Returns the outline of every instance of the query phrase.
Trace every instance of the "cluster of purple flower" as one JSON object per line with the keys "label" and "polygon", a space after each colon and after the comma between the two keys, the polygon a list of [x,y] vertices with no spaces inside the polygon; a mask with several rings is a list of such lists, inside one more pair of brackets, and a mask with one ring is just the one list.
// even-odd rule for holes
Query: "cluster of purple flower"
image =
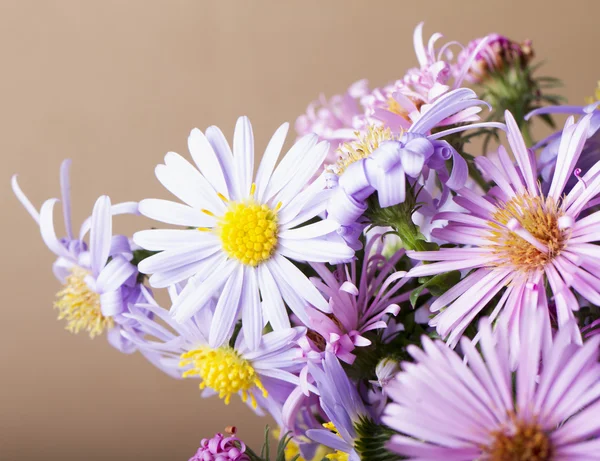
{"label": "cluster of purple flower", "polygon": [[[227,404],[235,393],[258,414],[269,413],[288,437],[281,458],[304,460],[484,460],[499,461],[600,460],[600,229],[600,117],[595,102],[587,106],[530,107],[530,115],[520,120],[507,111],[500,120],[480,119],[481,110],[490,103],[479,90],[515,67],[528,68],[532,47],[492,33],[463,47],[454,41],[439,47],[440,33],[423,42],[421,23],[413,34],[418,66],[386,87],[370,90],[364,80],[353,84],[344,95],[318,99],[296,123],[299,139],[280,160],[289,124],[277,128],[256,169],[252,126],[246,116],[238,119],[231,146],[217,126],[191,132],[187,142],[193,163],[177,153],[169,152],[155,170],[157,178],[179,201],[152,199],[113,205],[107,196],[100,197],[78,235],[72,233],[68,160],[61,167],[61,191],[66,237],[57,238],[53,220],[54,197],[36,210],[13,177],[13,191],[40,228],[43,242],[58,256],[52,270],[62,285],[54,305],[70,332],[87,331],[92,338],[106,331],[109,343],[124,353],[140,352],[151,363],[174,378],[198,379],[203,396],[218,395]],[[259,460],[233,433],[203,440],[193,460]],[[531,147],[521,135],[531,116],[570,113],[564,128]],[[113,217],[135,213],[171,226],[141,230],[130,237],[113,233]],[[467,140],[492,132],[508,141],[492,153],[465,154]],[[166,287],[171,301],[167,309],[158,305],[153,292]]]}

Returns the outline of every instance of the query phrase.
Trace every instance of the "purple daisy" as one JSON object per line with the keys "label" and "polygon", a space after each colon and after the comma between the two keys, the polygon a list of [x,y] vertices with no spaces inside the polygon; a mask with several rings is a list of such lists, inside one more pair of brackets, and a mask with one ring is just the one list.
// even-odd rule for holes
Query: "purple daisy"
{"label": "purple daisy", "polygon": [[372,235],[365,248],[363,261],[340,265],[332,272],[323,264],[311,264],[320,278],[312,278],[312,282],[328,299],[332,314],[326,315],[315,309],[310,309],[308,313],[311,322],[307,325],[314,334],[309,336],[317,342],[322,341],[321,348],[334,354],[341,360],[351,365],[356,357],[352,352],[355,347],[366,347],[372,342],[363,335],[368,331],[387,328],[387,318],[398,314],[400,310],[400,303],[408,301],[410,293],[397,293],[408,280],[403,272],[396,272],[395,265],[405,254],[403,250],[397,251],[388,259],[382,253],[385,244],[380,235]]}
{"label": "purple daisy", "polygon": [[276,131],[267,147],[254,179],[254,142],[251,124],[246,117],[240,117],[236,125],[232,151],[221,131],[215,127],[209,127],[204,134],[199,129],[193,129],[187,142],[196,167],[172,151],[165,156],[165,164],[156,166],[156,175],[160,182],[185,204],[159,199],[145,199],[140,202],[139,211],[146,216],[165,223],[184,226],[188,229],[154,229],[137,232],[132,239],[142,248],[160,252],[142,261],[139,266],[141,272],[152,275],[149,280],[151,286],[159,288],[179,282],[189,281],[171,308],[172,316],[183,323],[210,303],[213,297],[220,293],[209,338],[212,347],[218,347],[225,343],[240,316],[249,347],[259,348],[262,330],[267,320],[275,330],[289,329],[290,324],[284,301],[298,317],[306,321],[305,307],[309,304],[328,312],[327,302],[301,271],[290,260],[305,262],[338,262],[350,259],[354,252],[337,233],[338,224],[330,220],[304,225],[324,210],[328,193],[322,176],[307,186],[328,152],[327,142],[318,143],[316,135],[307,135],[295,144],[275,168],[289,127],[286,123]]}
{"label": "purple daisy", "polygon": [[[119,330],[125,326],[136,328],[136,324],[123,317],[130,304],[136,302],[141,295],[137,267],[131,263],[133,252],[129,239],[125,236],[112,234],[112,216],[120,214],[137,214],[137,202],[122,203],[112,206],[109,196],[102,196],[97,199],[91,217],[84,221],[78,236],[74,234],[72,228],[69,171],[71,160],[66,160],[61,164],[60,176],[64,222],[67,236],[59,239],[54,228],[53,216],[54,206],[59,200],[55,198],[45,200],[39,212],[19,188],[16,175],[11,179],[14,193],[39,226],[43,241],[57,257],[53,265],[53,271],[56,277],[63,285],[54,306],[59,311],[59,318],[67,321],[66,329],[75,334],[85,330],[91,338],[101,334],[106,330],[109,342],[117,349],[129,353],[135,350],[133,344],[123,340]],[[89,245],[85,240],[89,232]]]}
{"label": "purple daisy", "polygon": [[503,322],[493,333],[490,319],[480,321],[480,353],[471,339],[463,338],[461,343],[464,359],[442,342],[423,337],[423,351],[416,346],[409,346],[408,350],[415,363],[403,363],[403,370],[387,388],[392,401],[387,407],[383,422],[401,434],[392,437],[387,448],[411,460],[426,461],[452,460],[457,461],[487,460],[492,461],[523,460],[552,461],[583,461],[600,459],[600,366],[598,362],[600,337],[594,338],[581,347],[573,344],[567,331],[562,329],[552,341],[547,329],[539,330],[546,320],[545,312],[529,305],[521,335],[521,347],[518,353],[516,376],[511,373],[512,342],[508,325]]}
{"label": "purple daisy", "polygon": [[596,275],[600,267],[600,247],[593,243],[599,239],[598,212],[581,218],[582,213],[600,192],[600,163],[596,163],[565,196],[563,192],[583,149],[589,128],[590,115],[576,123],[569,118],[562,134],[556,169],[547,194],[542,194],[537,181],[538,171],[533,152],[528,150],[512,115],[507,112],[508,140],[517,161],[517,170],[503,147],[499,149],[500,168],[483,156],[476,159],[477,164],[497,185],[484,198],[467,189],[459,190],[455,202],[469,211],[464,213],[450,212],[439,213],[438,218],[448,220],[449,224],[443,228],[434,230],[433,235],[441,240],[466,247],[446,248],[431,252],[408,252],[409,256],[417,260],[438,262],[418,266],[409,271],[408,276],[421,277],[456,270],[473,270],[462,281],[437,299],[430,308],[435,312],[445,309],[432,320],[439,334],[453,345],[476,316],[506,287],[491,316],[492,320],[501,313],[509,320],[514,341],[518,342],[520,326],[524,308],[523,299],[525,287],[529,284],[548,284],[552,294],[558,328],[569,328],[574,339],[581,340],[579,331],[570,320],[579,304],[573,290],[594,304],[600,303],[600,280]]}
{"label": "purple daisy", "polygon": [[[381,208],[405,202],[408,181],[418,178],[425,172],[432,170],[436,172],[446,188],[455,189],[461,188],[466,183],[468,176],[467,163],[454,148],[440,138],[450,134],[482,126],[498,128],[504,128],[503,124],[493,122],[460,126],[431,134],[432,129],[438,127],[441,122],[466,109],[487,104],[477,98],[476,94],[470,89],[461,88],[449,92],[421,111],[420,115],[407,131],[399,136],[395,135],[389,128],[371,127],[359,141],[350,144],[346,144],[336,165],[331,165],[328,185],[334,192],[328,202],[327,208],[328,216],[343,226],[353,226],[367,209],[366,201],[376,190]],[[447,171],[446,164],[448,160],[452,160],[453,167],[450,175]]]}

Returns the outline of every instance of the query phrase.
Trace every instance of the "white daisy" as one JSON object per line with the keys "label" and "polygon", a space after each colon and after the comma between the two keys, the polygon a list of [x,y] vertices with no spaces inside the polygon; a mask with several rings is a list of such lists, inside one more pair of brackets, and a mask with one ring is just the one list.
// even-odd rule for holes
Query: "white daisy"
{"label": "white daisy", "polygon": [[300,270],[288,258],[302,262],[338,262],[352,258],[353,251],[336,232],[339,225],[329,219],[298,227],[324,211],[328,196],[324,179],[320,177],[307,187],[308,182],[321,165],[328,151],[327,142],[318,143],[315,135],[305,136],[296,143],[275,167],[288,130],[288,124],[282,125],[271,138],[253,181],[254,161],[254,144],[251,124],[246,117],[240,117],[236,125],[232,151],[223,134],[217,127],[209,127],[204,134],[198,129],[193,129],[187,143],[197,169],[180,155],[172,152],[166,154],[164,165],[158,165],[155,171],[160,182],[184,204],[158,199],[147,199],[140,202],[139,211],[150,218],[167,223],[184,226],[189,229],[155,229],[138,232],[134,236],[134,242],[148,250],[161,252],[142,261],[138,267],[141,272],[151,274],[150,283],[153,287],[165,287],[184,280],[191,279],[172,307],[171,314],[182,323],[208,304],[212,297],[218,297],[209,339],[211,347],[218,347],[226,341],[240,315],[246,339],[252,349],[258,347],[265,321],[277,330],[291,327],[284,303],[303,321],[308,321],[304,308],[309,304],[329,313],[328,302]]}

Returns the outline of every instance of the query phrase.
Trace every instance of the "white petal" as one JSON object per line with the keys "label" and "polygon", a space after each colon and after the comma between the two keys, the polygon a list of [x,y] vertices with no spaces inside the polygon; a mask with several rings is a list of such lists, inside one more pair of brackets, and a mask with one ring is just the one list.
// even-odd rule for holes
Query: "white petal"
{"label": "white petal", "polygon": [[223,194],[229,197],[229,192],[223,171],[224,165],[220,158],[215,152],[205,135],[199,129],[194,128],[191,132],[188,138],[188,148],[196,166],[209,183],[213,186],[214,190]]}
{"label": "white petal", "polygon": [[279,238],[281,239],[304,240],[322,236],[335,231],[339,228],[339,224],[331,220],[325,219],[309,225],[294,229],[289,230],[285,230],[279,234]]}
{"label": "white petal", "polygon": [[241,298],[242,310],[242,321],[244,336],[246,343],[251,350],[255,350],[259,347],[261,340],[263,325],[263,319],[262,315],[257,276],[257,268],[245,266],[244,269],[244,281]]}
{"label": "white petal", "polygon": [[223,285],[233,272],[238,265],[238,262],[233,260],[227,260],[217,266],[209,276],[202,280],[197,276],[191,279],[182,291],[172,307],[171,313],[177,322],[183,323],[196,313],[199,310],[204,307]]}
{"label": "white petal", "polygon": [[259,283],[263,309],[266,319],[271,325],[274,330],[280,330],[290,328],[290,322],[281,294],[273,277],[268,268],[268,264],[263,264],[258,267],[258,283]]}
{"label": "white petal", "polygon": [[241,194],[246,194],[241,197],[236,197],[237,200],[249,195],[252,182],[252,178],[254,171],[254,143],[252,127],[247,117],[243,116],[238,119],[234,133],[233,148],[235,176]]}
{"label": "white petal", "polygon": [[65,247],[58,239],[54,230],[53,215],[54,206],[59,199],[50,199],[43,203],[40,212],[40,230],[43,241],[51,251],[58,255],[70,260],[74,260],[72,256]]}
{"label": "white petal", "polygon": [[289,127],[289,123],[284,123],[276,130],[268,144],[259,166],[255,181],[257,188],[257,200],[262,203],[263,197],[274,169],[287,135]]}
{"label": "white petal", "polygon": [[182,247],[174,249],[166,250],[151,256],[143,260],[139,264],[139,271],[146,274],[151,274],[157,272],[163,272],[175,269],[206,258],[221,250],[219,245],[212,244],[210,245],[201,245],[197,247],[191,246]]}
{"label": "white petal", "polygon": [[149,278],[149,282],[152,287],[159,288],[166,288],[176,283],[184,281],[192,277],[204,278],[226,259],[225,255],[221,253],[216,253],[208,258],[185,265],[169,271],[162,271],[154,274]]}
{"label": "white petal", "polygon": [[96,283],[96,287],[99,292],[105,292],[117,290],[119,287],[137,271],[136,267],[123,257],[119,255],[115,257],[103,268],[98,277]]}
{"label": "white petal", "polygon": [[351,259],[354,254],[354,250],[347,245],[344,241],[334,241],[326,239],[318,239],[313,239],[300,240],[280,239],[279,242],[280,247],[278,252],[285,256],[295,260],[303,262],[307,261],[314,262],[328,262],[334,264]]}
{"label": "white petal", "polygon": [[[240,307],[246,308],[241,297],[242,291],[247,282],[244,271],[243,265],[237,265],[227,280],[219,296],[211,324],[209,336],[209,343],[212,348],[217,348],[229,341],[239,314]],[[199,287],[201,289],[203,285]]]}
{"label": "white petal", "polygon": [[224,209],[224,205],[221,199],[218,197],[217,192],[202,174],[190,163],[180,155],[173,152],[170,152],[165,155],[165,165],[158,165],[155,169],[155,173],[162,185],[182,201],[194,208],[201,209],[207,209],[219,215]]}
{"label": "white petal", "polygon": [[137,232],[133,235],[133,242],[146,250],[155,251],[160,251],[179,248],[187,246],[215,245],[219,243],[219,237],[211,232],[199,231],[195,229],[150,229]]}
{"label": "white petal", "polygon": [[112,227],[111,204],[110,200],[108,196],[102,196],[97,199],[93,209],[90,234],[90,245],[91,265],[94,275],[97,276],[105,265],[109,255],[110,251],[112,236]]}
{"label": "white petal", "polygon": [[144,199],[139,204],[139,211],[146,217],[169,224],[193,227],[212,227],[215,223],[215,219],[199,210],[188,206],[167,200],[157,199]]}
{"label": "white petal", "polygon": [[225,179],[228,187],[229,193],[228,197],[234,199],[240,197],[239,188],[234,174],[233,157],[230,146],[222,132],[217,126],[210,126],[205,130],[205,135],[219,159]]}

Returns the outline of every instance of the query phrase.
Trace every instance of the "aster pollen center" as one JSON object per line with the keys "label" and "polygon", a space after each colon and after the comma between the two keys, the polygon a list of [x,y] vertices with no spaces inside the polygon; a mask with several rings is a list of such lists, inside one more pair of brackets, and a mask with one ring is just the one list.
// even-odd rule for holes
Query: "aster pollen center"
{"label": "aster pollen center", "polygon": [[91,338],[101,334],[106,329],[111,329],[114,325],[114,320],[110,317],[106,317],[102,315],[100,301],[100,295],[89,288],[85,280],[89,272],[79,267],[75,267],[67,278],[63,289],[57,293],[57,299],[53,305],[59,312],[58,319],[67,321],[66,329],[73,333],[78,333],[82,330],[86,330]]}
{"label": "aster pollen center", "polygon": [[505,203],[498,205],[498,209],[493,216],[493,221],[489,223],[492,228],[492,239],[496,252],[502,256],[505,263],[509,264],[516,269],[525,272],[536,270],[543,267],[553,259],[563,250],[567,237],[567,231],[561,227],[560,222],[563,212],[554,200],[540,196],[532,196],[528,194],[524,194],[515,197]]}
{"label": "aster pollen center", "polygon": [[218,223],[218,233],[221,239],[223,249],[229,257],[234,258],[246,265],[256,266],[268,260],[274,253],[278,240],[278,220],[277,213],[279,206],[274,209],[265,204],[259,204],[253,199],[241,202],[229,202],[228,209]]}
{"label": "aster pollen center", "polygon": [[331,165],[330,169],[337,175],[341,175],[349,166],[357,161],[368,157],[379,147],[381,143],[395,139],[390,129],[382,126],[374,126],[370,125],[365,133],[361,136],[359,132],[355,133],[358,138],[356,141],[345,143],[338,149],[339,157],[335,165]]}
{"label": "aster pollen center", "polygon": [[547,434],[536,424],[517,422],[513,433],[511,434],[504,431],[499,431],[493,434],[494,438],[494,442],[486,451],[489,461],[551,461],[553,458],[553,448],[550,440]]}
{"label": "aster pollen center", "polygon": [[180,358],[180,366],[190,368],[183,373],[183,377],[200,377],[202,381],[199,386],[201,390],[208,387],[214,390],[226,404],[230,403],[231,395],[241,393],[242,399],[245,403],[250,395],[252,407],[256,408],[257,404],[255,397],[250,390],[257,387],[266,398],[268,395],[251,363],[242,357],[232,348],[228,346],[224,346],[217,349],[213,349],[207,346],[203,346],[182,354]]}

